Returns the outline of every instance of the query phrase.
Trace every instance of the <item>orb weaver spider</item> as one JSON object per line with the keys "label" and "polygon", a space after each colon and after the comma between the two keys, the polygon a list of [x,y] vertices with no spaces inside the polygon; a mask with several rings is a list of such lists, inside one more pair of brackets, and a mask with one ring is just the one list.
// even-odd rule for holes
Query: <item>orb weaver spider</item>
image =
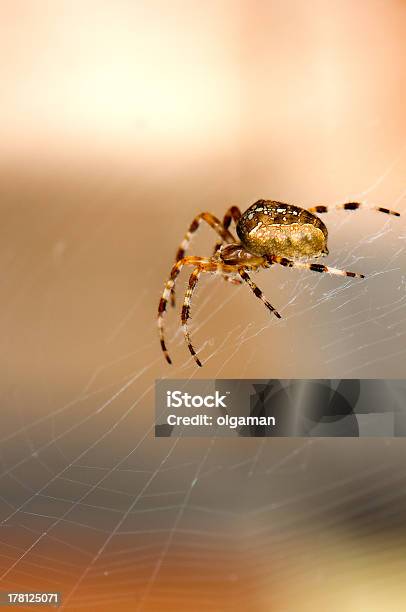
{"label": "orb weaver spider", "polygon": [[[282,317],[265,297],[262,292],[251,279],[247,272],[269,267],[274,264],[336,275],[363,278],[363,274],[337,269],[318,263],[311,263],[303,260],[328,255],[327,241],[328,233],[326,226],[316,214],[328,212],[329,208],[323,205],[314,206],[308,209],[275,201],[260,199],[242,214],[237,206],[228,209],[222,222],[211,213],[203,212],[195,217],[177,251],[176,258],[159,303],[158,314],[158,323],[161,347],[168,364],[172,363],[166,347],[164,335],[164,316],[169,298],[174,307],[175,301],[175,280],[184,266],[194,267],[185,295],[181,315],[181,319],[185,340],[190,352],[198,366],[202,364],[191,342],[188,325],[192,295],[202,272],[217,273],[235,284],[247,283],[252,291],[277,318]],[[221,241],[216,243],[212,257],[185,256],[193,233],[198,229],[203,220],[220,236]],[[358,202],[348,202],[334,208],[354,211],[365,206]],[[400,216],[400,213],[381,207],[373,207],[374,210],[391,215]],[[229,228],[234,219],[239,240],[234,237]]]}

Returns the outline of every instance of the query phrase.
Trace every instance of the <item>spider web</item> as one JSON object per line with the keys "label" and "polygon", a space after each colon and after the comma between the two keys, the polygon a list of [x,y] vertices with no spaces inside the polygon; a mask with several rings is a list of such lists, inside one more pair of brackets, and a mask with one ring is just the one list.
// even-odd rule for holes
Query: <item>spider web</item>
{"label": "spider web", "polygon": [[[405,333],[405,223],[367,210],[353,215],[335,211],[325,217],[330,231],[330,262],[336,266],[367,272],[366,282],[280,269],[259,273],[255,279],[284,317],[282,322],[273,322],[245,287],[237,288],[210,277],[203,280],[193,302],[193,328],[207,371],[198,370],[187,353],[173,313],[168,314],[169,345],[177,361],[170,371],[161,358],[153,317],[160,285],[150,267],[145,288],[135,299],[132,293],[123,297],[127,306],[99,342],[100,359],[59,398],[60,371],[52,364],[47,370],[33,366],[33,377],[22,391],[12,384],[3,390],[4,405],[10,408],[1,436],[1,590],[21,591],[38,590],[63,592],[62,609],[81,609],[184,610],[268,609],[271,604],[287,610],[286,601],[298,602],[304,589],[330,579],[326,561],[350,580],[349,572],[329,553],[352,529],[354,566],[358,555],[376,554],[384,547],[379,537],[365,545],[364,536],[377,533],[389,522],[395,530],[405,509],[400,484],[404,482],[403,448],[393,441],[306,440],[154,439],[153,386],[155,376],[186,377],[257,377],[322,376],[347,377],[400,377],[404,375]],[[13,295],[4,319],[12,320],[21,299],[45,287],[43,320],[38,323],[40,331],[49,325],[56,334],[62,321],[51,322],[52,292],[60,290],[62,276],[67,287],[66,300],[83,260],[106,242],[112,218],[108,212],[95,228],[86,246],[77,241],[60,276],[58,267],[65,251],[64,244],[56,242],[55,269],[40,269]],[[404,151],[371,187],[357,198],[370,203],[404,158]],[[404,192],[384,204],[404,212]],[[84,285],[73,285],[81,307],[86,309]],[[39,332],[32,359],[45,356]],[[139,322],[146,327],[134,349],[133,334]],[[388,552],[396,569],[400,567],[395,552]],[[373,461],[374,453],[384,451],[382,460]],[[45,382],[51,373],[58,385]],[[34,411],[28,410],[27,398],[34,403]],[[89,312],[96,307],[91,295]]]}

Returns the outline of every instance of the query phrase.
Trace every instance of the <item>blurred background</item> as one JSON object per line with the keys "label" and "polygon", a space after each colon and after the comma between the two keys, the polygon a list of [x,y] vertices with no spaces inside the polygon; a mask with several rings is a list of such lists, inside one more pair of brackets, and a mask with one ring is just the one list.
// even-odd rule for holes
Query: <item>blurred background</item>
{"label": "blurred background", "polygon": [[[357,200],[405,212],[406,122],[406,3],[402,0],[230,1],[62,1],[55,3],[12,1],[0,6],[1,92],[0,133],[1,398],[0,589],[61,591],[66,609],[111,610],[221,610],[369,612],[405,610],[405,445],[402,440],[154,439],[154,382],[158,378],[405,378],[405,219],[368,211],[332,212],[322,218],[329,227],[329,265],[366,273],[362,281],[281,268],[261,272],[254,279],[284,318],[274,321],[246,287],[236,287],[217,278],[202,278],[193,301],[192,336],[205,367],[198,371],[183,342],[178,316],[187,273],[179,279],[177,310],[167,315],[167,339],[175,365],[168,367],[160,351],[155,323],[158,301],[183,234],[196,214],[207,209],[220,218],[232,203],[243,210],[261,197],[309,206]],[[209,255],[217,236],[204,227],[191,245],[191,255]]]}

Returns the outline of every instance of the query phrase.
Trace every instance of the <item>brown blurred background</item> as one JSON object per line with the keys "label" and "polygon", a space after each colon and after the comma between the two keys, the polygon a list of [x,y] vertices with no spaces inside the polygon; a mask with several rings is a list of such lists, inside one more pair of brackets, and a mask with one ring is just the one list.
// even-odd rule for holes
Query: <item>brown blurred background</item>
{"label": "brown blurred background", "polygon": [[[102,1],[44,3],[13,1],[1,5],[0,205],[2,214],[0,256],[2,274],[0,324],[1,350],[1,573],[3,590],[60,589],[69,609],[209,610],[344,611],[405,610],[406,594],[400,578],[404,572],[405,450],[402,440],[154,440],[153,381],[160,377],[245,378],[354,377],[405,378],[405,221],[369,211],[331,213],[324,218],[330,230],[330,265],[367,273],[365,282],[282,269],[261,272],[255,279],[284,318],[274,322],[246,287],[237,288],[216,278],[203,278],[194,299],[192,333],[205,366],[198,372],[184,345],[178,322],[184,276],[179,283],[177,312],[168,315],[168,344],[175,362],[170,369],[161,356],[156,330],[157,303],[177,247],[194,215],[206,209],[220,217],[231,203],[244,209],[260,197],[307,205],[360,200],[405,212],[406,122],[405,112],[406,6],[404,0],[220,2]],[[215,237],[206,227],[192,244],[191,254],[210,254]]]}

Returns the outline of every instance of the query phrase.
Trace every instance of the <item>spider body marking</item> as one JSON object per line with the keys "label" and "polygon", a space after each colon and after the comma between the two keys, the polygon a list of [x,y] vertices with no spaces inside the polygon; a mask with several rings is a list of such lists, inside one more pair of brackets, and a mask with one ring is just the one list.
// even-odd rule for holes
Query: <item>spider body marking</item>
{"label": "spider body marking", "polygon": [[241,243],[248,252],[261,256],[272,255],[296,259],[315,257],[316,258],[328,254],[327,243],[328,232],[324,223],[313,213],[294,205],[286,204],[280,202],[260,200],[249,208],[239,219],[236,230]]}
{"label": "spider body marking", "polygon": [[[274,264],[336,275],[363,278],[363,274],[338,269],[318,263],[308,262],[309,258],[318,258],[328,254],[327,242],[328,234],[326,226],[317,215],[328,212],[328,206],[320,205],[306,209],[293,205],[270,200],[259,200],[242,214],[238,208],[234,206],[227,210],[222,222],[209,212],[201,213],[195,217],[177,251],[176,258],[159,303],[158,312],[158,324],[161,347],[168,363],[172,363],[167,350],[164,335],[164,317],[169,299],[175,305],[175,280],[185,265],[194,267],[185,295],[181,315],[181,319],[186,343],[197,365],[202,364],[191,342],[188,326],[190,315],[191,299],[201,272],[218,273],[226,280],[238,284],[245,282],[275,317],[280,318],[281,316],[251,279],[247,272],[269,267]],[[212,257],[186,256],[186,252],[193,234],[198,228],[203,220],[218,234],[221,240],[216,243]],[[334,208],[354,211],[365,206],[358,202],[348,202]],[[374,210],[391,215],[400,216],[399,213],[383,207],[373,207]],[[232,220],[236,224],[237,240],[229,230]]]}

